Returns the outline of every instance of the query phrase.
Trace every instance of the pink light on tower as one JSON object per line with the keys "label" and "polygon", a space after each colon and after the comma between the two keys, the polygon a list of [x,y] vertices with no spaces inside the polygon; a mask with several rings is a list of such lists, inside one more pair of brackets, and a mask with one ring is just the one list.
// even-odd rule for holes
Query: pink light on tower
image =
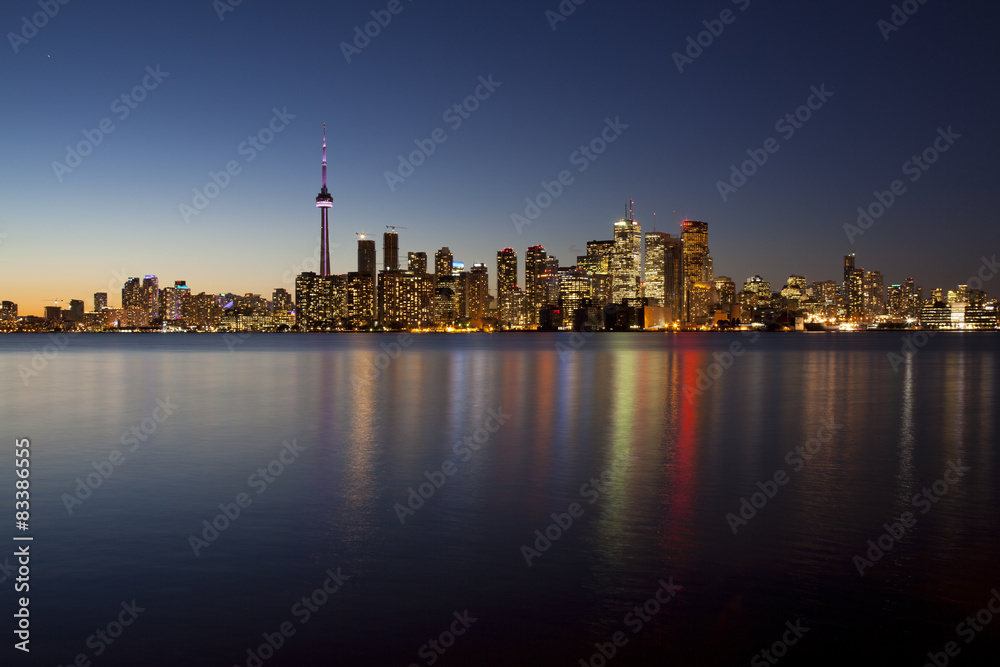
{"label": "pink light on tower", "polygon": [[316,199],[316,206],[321,209],[321,237],[320,276],[330,276],[329,239],[329,210],[332,206],[333,199],[327,188],[327,167],[325,125],[324,123],[323,130],[322,153],[322,188]]}

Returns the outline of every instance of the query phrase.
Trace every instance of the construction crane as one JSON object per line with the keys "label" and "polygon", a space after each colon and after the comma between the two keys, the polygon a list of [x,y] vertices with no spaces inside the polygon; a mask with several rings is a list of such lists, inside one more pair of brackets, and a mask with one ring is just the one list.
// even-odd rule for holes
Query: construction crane
{"label": "construction crane", "polygon": [[407,229],[407,227],[397,226],[388,226],[387,224],[386,228],[391,230],[392,233],[396,233],[396,229]]}
{"label": "construction crane", "polygon": [[356,234],[360,240],[362,240],[366,239],[367,234],[364,232],[356,232]]}

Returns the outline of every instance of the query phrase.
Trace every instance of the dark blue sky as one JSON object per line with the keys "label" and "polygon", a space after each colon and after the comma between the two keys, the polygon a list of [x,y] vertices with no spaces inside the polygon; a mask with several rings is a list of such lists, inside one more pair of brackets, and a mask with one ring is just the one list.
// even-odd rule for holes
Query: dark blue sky
{"label": "dark blue sky", "polygon": [[[162,285],[183,278],[196,291],[270,292],[303,268],[318,246],[319,134],[328,123],[334,272],[356,269],[355,232],[383,233],[386,225],[399,225],[401,251],[451,248],[457,261],[488,263],[494,288],[496,250],[513,245],[522,261],[526,246],[541,244],[568,266],[589,240],[608,238],[629,197],[644,228],[676,231],[678,218],[707,220],[716,273],[741,281],[757,273],[777,286],[792,272],[812,280],[841,279],[843,255],[853,249],[843,228],[898,178],[907,189],[853,244],[861,267],[882,270],[888,284],[912,275],[928,289],[963,282],[1000,248],[995,212],[998,50],[992,33],[1000,14],[994,3],[928,1],[886,40],[876,23],[894,12],[891,2],[774,3],[752,0],[675,3],[586,1],[553,31],[545,11],[558,11],[559,2],[401,2],[402,11],[348,63],[340,46],[389,2],[242,2],[221,19],[211,1],[67,3],[27,40],[11,39],[40,5],[14,0],[0,10],[0,74],[5,92],[0,178],[0,294],[38,313],[47,299],[91,298],[93,291],[120,289],[120,275],[157,274]],[[574,180],[536,220],[518,232],[510,218],[565,169]],[[780,148],[724,202],[716,184],[772,137]],[[391,190],[384,175],[439,127],[447,137],[415,172]],[[672,56],[725,10],[734,20],[680,73]],[[240,172],[187,223],[180,209],[231,160]],[[913,183],[903,164],[932,145],[941,127],[961,136]],[[599,137],[608,117],[629,126],[581,173],[573,152]],[[791,137],[774,123],[807,102],[813,85],[833,93]],[[491,76],[500,84],[457,128],[442,115]],[[52,167],[107,118],[114,127],[71,172]],[[276,109],[294,116],[252,160],[243,142],[269,125]],[[144,84],[151,88],[125,118],[120,95]],[[157,84],[146,68],[167,73]]]}

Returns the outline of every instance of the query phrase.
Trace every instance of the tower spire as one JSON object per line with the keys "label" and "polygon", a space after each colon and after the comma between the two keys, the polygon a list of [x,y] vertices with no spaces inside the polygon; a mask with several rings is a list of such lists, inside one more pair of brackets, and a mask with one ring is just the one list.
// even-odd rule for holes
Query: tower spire
{"label": "tower spire", "polygon": [[327,163],[326,148],[325,123],[323,125],[322,153],[322,189],[325,193],[327,190]]}
{"label": "tower spire", "polygon": [[329,237],[329,209],[332,205],[333,199],[328,190],[327,183],[327,167],[325,122],[323,128],[322,151],[322,188],[316,199],[316,206],[321,209],[320,276],[330,276]]}

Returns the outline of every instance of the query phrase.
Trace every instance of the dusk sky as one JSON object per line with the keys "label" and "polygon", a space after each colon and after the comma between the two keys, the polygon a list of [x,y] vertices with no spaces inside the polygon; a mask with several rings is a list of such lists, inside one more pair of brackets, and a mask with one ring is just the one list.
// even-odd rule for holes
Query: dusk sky
{"label": "dusk sky", "polygon": [[[676,232],[681,218],[707,221],[715,272],[738,282],[759,273],[778,290],[790,273],[841,281],[843,255],[855,250],[859,267],[881,270],[888,285],[912,276],[928,290],[962,283],[1000,248],[996,211],[998,21],[997,3],[902,2],[915,13],[886,39],[877,22],[891,20],[893,2],[773,3],[751,0],[676,3],[585,1],[554,30],[546,11],[558,12],[559,2],[402,2],[389,24],[348,62],[341,47],[390,2],[243,2],[219,15],[225,1],[67,3],[37,31],[23,22],[40,11],[38,1],[11,0],[0,11],[0,75],[5,93],[0,186],[0,299],[18,302],[21,314],[40,314],[53,299],[83,299],[90,310],[94,291],[109,291],[110,305],[119,306],[123,277],[155,274],[163,287],[185,279],[193,291],[270,293],[278,286],[294,291],[293,276],[318,254],[321,131],[327,123],[333,273],[356,271],[356,231],[376,234],[380,266],[385,225],[399,226],[401,254],[450,247],[457,261],[487,263],[494,293],[497,249],[515,247],[522,277],[525,248],[539,243],[568,267],[592,239],[607,239],[630,197],[642,229]],[[843,228],[899,178],[906,190],[851,246]],[[520,234],[511,219],[565,169],[574,181]],[[717,185],[771,137],[780,148],[724,202]],[[390,188],[385,175],[439,127],[447,138],[405,181]],[[232,160],[240,171],[188,222],[180,210]],[[573,153],[602,135],[607,119],[620,119],[620,136],[581,173]],[[951,132],[947,150],[914,181],[903,165],[935,144],[940,129]],[[832,93],[792,135],[775,123],[808,102],[813,87]],[[459,126],[446,111],[477,91],[481,77],[499,84]],[[706,29],[704,21],[723,31],[679,72],[673,56]],[[242,143],[271,125],[282,129],[253,158]],[[85,133],[101,141],[67,171],[67,147],[86,143]],[[120,97],[146,82],[145,98],[129,109]],[[714,23],[725,9],[731,24]],[[289,116],[272,124],[275,109]]]}

